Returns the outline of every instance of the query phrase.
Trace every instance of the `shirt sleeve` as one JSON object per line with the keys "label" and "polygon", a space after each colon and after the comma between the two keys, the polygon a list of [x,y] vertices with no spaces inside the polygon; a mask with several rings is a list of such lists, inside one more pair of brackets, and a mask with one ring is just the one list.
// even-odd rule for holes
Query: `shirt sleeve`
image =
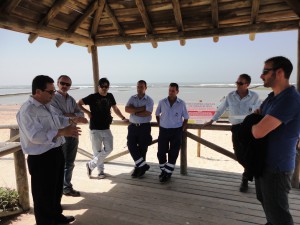
{"label": "shirt sleeve", "polygon": [[161,110],[161,105],[162,99],[160,102],[159,100],[158,108],[157,106],[156,113],[155,112],[156,116],[160,116]]}
{"label": "shirt sleeve", "polygon": [[146,111],[152,113],[153,112],[154,100],[153,102],[152,98],[148,97],[148,100],[146,104]]}
{"label": "shirt sleeve", "polygon": [[228,95],[225,99],[220,105],[217,110],[212,119],[213,121],[217,121],[220,117],[225,111],[228,107],[229,106],[228,101]]}
{"label": "shirt sleeve", "polygon": [[128,101],[126,105],[126,106],[133,105],[133,96],[131,96]]}

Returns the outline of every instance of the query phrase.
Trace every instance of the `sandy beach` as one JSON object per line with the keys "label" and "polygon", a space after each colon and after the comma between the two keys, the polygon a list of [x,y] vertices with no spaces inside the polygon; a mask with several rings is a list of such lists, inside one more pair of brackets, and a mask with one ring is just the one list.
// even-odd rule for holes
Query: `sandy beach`
{"label": "sandy beach", "polygon": [[[189,138],[188,141],[188,166],[233,172],[242,172],[242,167],[237,162],[210,149],[202,145],[201,146],[201,158],[197,157],[197,143]],[[232,151],[231,132],[227,131],[211,131],[203,130],[201,136],[203,138],[231,151]],[[112,125],[111,128],[114,138],[114,148],[112,155],[127,149],[126,139],[127,133],[127,125],[121,126]],[[0,111],[1,115],[0,120],[0,125],[12,125],[17,124],[15,117],[20,105],[0,105]],[[80,137],[79,147],[91,153],[92,153],[88,125],[80,125],[83,134]],[[150,146],[148,152],[147,161],[157,163],[156,153],[157,149],[157,144]],[[7,141],[9,138],[9,129],[0,129],[0,142]],[[153,127],[152,130],[152,134],[153,140],[158,138],[158,128]],[[123,114],[128,118],[129,114],[125,112],[124,105],[118,105]],[[121,157],[125,160],[131,161],[131,156],[128,154]],[[83,159],[87,157],[78,154],[76,159]],[[112,114],[115,120],[119,119],[113,112]],[[190,130],[191,133],[197,134],[197,130]],[[181,160],[178,157],[177,164],[178,166]],[[154,117],[151,121],[155,121]],[[0,184],[1,186],[1,179]]]}
{"label": "sandy beach", "polygon": [[[190,139],[188,139],[188,153],[187,155],[188,167],[202,168],[216,170],[240,173],[242,172],[242,167],[237,162],[206,147],[201,144],[201,158],[197,157],[197,143]],[[15,174],[13,163],[13,155],[11,154],[0,158],[0,187],[16,188]],[[231,151],[232,151],[231,135],[231,131],[202,131],[201,137]],[[111,128],[114,138],[114,149],[111,155],[127,150],[126,138],[127,134],[127,125],[121,126],[112,125]],[[0,125],[10,125],[17,124],[15,117],[20,105],[0,105],[0,111],[1,115],[0,120]],[[92,153],[88,125],[81,125],[82,131],[79,147],[91,153]],[[157,159],[156,155],[157,149],[157,143],[149,147],[147,157],[148,162],[157,164]],[[8,129],[0,129],[0,143],[9,140],[10,133]],[[130,155],[128,154],[114,160],[118,162],[125,162],[134,165]],[[34,224],[34,217],[30,214],[22,214],[20,220]],[[88,160],[88,158],[80,154],[77,154],[76,163],[82,166],[82,161]],[[152,128],[152,133],[153,139],[157,139],[158,135],[158,128]],[[75,166],[73,177],[75,185],[76,183],[76,170],[81,169]],[[128,119],[128,114],[125,113],[123,104],[118,106],[123,113]],[[177,161],[177,166],[180,166],[180,155]],[[13,225],[25,225],[21,222],[17,222]],[[197,130],[190,130],[192,133],[197,134]],[[117,115],[113,115],[114,119],[118,119]],[[8,162],[11,167],[7,169]],[[29,182],[30,180],[30,176],[28,176]],[[32,199],[31,201],[31,208],[32,206]]]}

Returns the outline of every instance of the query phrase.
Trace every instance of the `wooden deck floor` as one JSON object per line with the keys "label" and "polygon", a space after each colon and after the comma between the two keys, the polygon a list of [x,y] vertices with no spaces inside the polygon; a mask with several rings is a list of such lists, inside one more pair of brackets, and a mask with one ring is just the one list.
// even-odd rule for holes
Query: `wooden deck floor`
{"label": "wooden deck floor", "polygon": [[[234,225],[265,224],[266,222],[262,208],[255,197],[254,185],[250,183],[250,189],[248,193],[241,193],[238,191],[241,174],[194,168],[188,167],[189,176],[183,176],[179,174],[179,168],[176,168],[175,172],[170,182],[166,184],[159,184],[158,179],[159,170],[157,164],[152,163],[150,169],[142,179],[132,179],[130,175],[132,171],[132,164],[115,161],[106,165],[107,178],[102,180],[95,179],[88,179],[86,174],[85,161],[81,161],[77,161],[74,173],[73,184],[76,189],[80,190],[82,196],[77,198],[64,196],[62,202],[65,215],[73,215],[77,218],[73,225],[194,225]],[[290,207],[294,218],[295,224],[300,224],[300,190],[292,190],[290,197]],[[4,225],[31,225],[35,224],[33,214],[29,213],[13,219]]]}

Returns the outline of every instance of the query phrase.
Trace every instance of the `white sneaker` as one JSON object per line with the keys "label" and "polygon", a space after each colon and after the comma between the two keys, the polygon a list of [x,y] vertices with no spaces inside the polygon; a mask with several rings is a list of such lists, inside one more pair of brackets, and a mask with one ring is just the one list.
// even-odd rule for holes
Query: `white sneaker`
{"label": "white sneaker", "polygon": [[106,176],[102,170],[98,175],[98,179],[104,179]]}

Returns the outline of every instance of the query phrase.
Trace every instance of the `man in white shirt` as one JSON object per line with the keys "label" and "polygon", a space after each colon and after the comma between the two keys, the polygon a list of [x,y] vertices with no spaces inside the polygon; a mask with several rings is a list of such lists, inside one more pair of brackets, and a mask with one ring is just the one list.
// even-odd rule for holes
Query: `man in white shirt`
{"label": "man in white shirt", "polygon": [[72,216],[63,216],[62,211],[61,203],[64,169],[64,158],[61,147],[65,141],[64,136],[69,137],[78,137],[81,131],[79,127],[69,125],[80,122],[87,123],[86,118],[76,117],[72,119],[58,115],[50,104],[54,94],[56,92],[53,79],[48,76],[40,75],[34,78],[32,82],[32,95],[21,107],[17,115],[17,121],[19,126],[21,147],[24,153],[29,155],[27,160],[29,172],[31,176],[31,185],[34,207],[34,212],[37,225],[53,225],[59,223],[70,223],[76,219]]}
{"label": "man in white shirt", "polygon": [[[203,125],[203,127],[210,125],[215,121],[217,121],[220,117],[225,111],[227,108],[229,111],[229,121],[232,125],[232,137],[233,147],[236,155],[240,154],[237,150],[238,141],[237,136],[240,125],[243,121],[245,117],[253,112],[258,109],[261,103],[258,94],[248,89],[251,82],[251,77],[246,74],[241,74],[236,82],[237,90],[229,93],[225,99],[218,108],[215,114],[211,120]],[[247,192],[248,188],[248,180],[253,180],[253,175],[249,174],[245,169],[244,171],[240,188],[240,192]]]}

